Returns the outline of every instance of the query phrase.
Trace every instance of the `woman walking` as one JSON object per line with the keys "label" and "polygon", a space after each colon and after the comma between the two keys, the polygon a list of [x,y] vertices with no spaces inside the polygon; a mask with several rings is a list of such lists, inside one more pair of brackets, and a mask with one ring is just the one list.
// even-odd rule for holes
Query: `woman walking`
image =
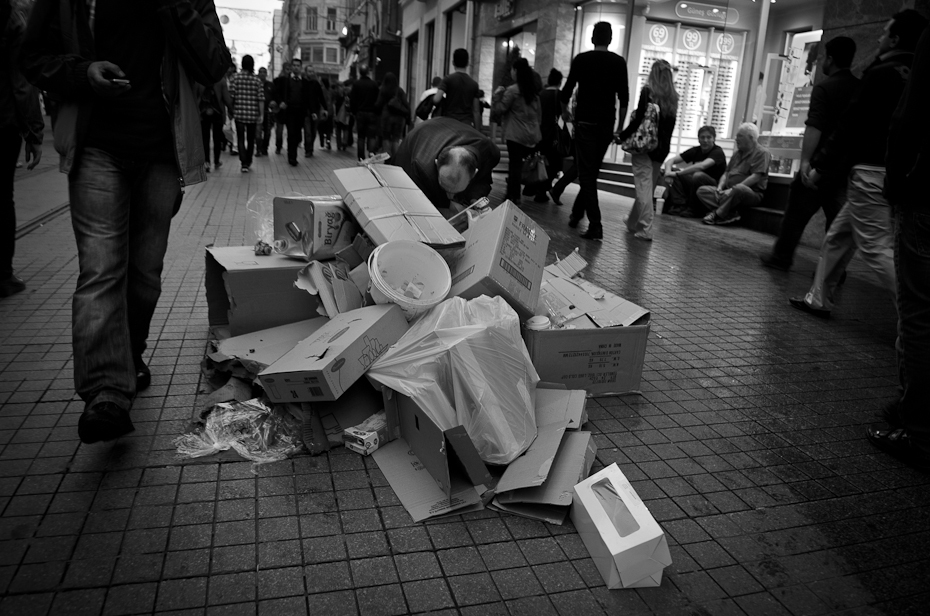
{"label": "woman walking", "polygon": [[405,135],[408,124],[412,123],[409,103],[403,89],[399,87],[397,76],[393,73],[387,73],[383,80],[375,107],[380,114],[381,118],[380,124],[382,141],[382,151],[393,157],[401,141]]}
{"label": "woman walking", "polygon": [[635,153],[631,155],[636,198],[631,212],[626,221],[627,230],[637,238],[651,242],[653,238],[652,228],[654,217],[653,192],[660,173],[661,165],[669,154],[671,138],[676,121],[678,104],[678,95],[675,89],[671,65],[666,60],[656,60],[652,66],[647,82],[641,90],[638,106],[629,124],[618,136],[617,141],[621,142],[631,135],[639,128],[647,114],[647,108],[650,103],[657,104],[659,111],[657,127],[658,145],[648,153]]}
{"label": "woman walking", "polygon": [[512,64],[511,75],[515,83],[505,89],[500,85],[496,91],[494,106],[502,118],[503,134],[507,147],[509,159],[509,168],[507,186],[507,198],[516,204],[521,202],[521,173],[524,159],[533,153],[542,138],[540,126],[540,103],[536,88],[533,72],[525,58],[519,58]]}

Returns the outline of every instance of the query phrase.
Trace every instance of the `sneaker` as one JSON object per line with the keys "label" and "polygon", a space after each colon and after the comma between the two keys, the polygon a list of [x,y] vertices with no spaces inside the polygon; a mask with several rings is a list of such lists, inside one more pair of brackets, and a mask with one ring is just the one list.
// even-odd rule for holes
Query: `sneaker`
{"label": "sneaker", "polygon": [[5,298],[25,290],[26,286],[23,280],[14,274],[11,274],[10,277],[4,280],[0,281],[0,298]]}
{"label": "sneaker", "polygon": [[211,167],[209,163],[205,163],[205,170],[208,174],[211,171]]}
{"label": "sneaker", "polygon": [[804,297],[793,297],[788,299],[791,306],[799,310],[810,314],[819,318],[826,319],[830,319],[831,311],[820,308],[816,308],[807,303]]}
{"label": "sneaker", "polygon": [[136,393],[146,390],[151,385],[151,372],[149,368],[141,358],[134,360],[136,384]]}
{"label": "sneaker", "polygon": [[79,439],[84,443],[89,444],[101,441],[110,441],[133,431],[134,427],[129,417],[128,411],[111,402],[101,402],[87,407],[79,419],[78,428]]}
{"label": "sneaker", "polygon": [[282,152],[281,148],[276,148],[275,150],[275,154],[278,155],[280,155]]}
{"label": "sneaker", "polygon": [[646,241],[653,241],[653,237],[645,232],[646,231],[637,231],[634,235],[635,238],[640,239]]}
{"label": "sneaker", "polygon": [[312,158],[313,156],[313,151],[307,151],[309,152],[305,152],[305,157],[308,158]]}
{"label": "sneaker", "polygon": [[241,172],[244,173],[248,173],[249,171],[249,167],[245,166],[242,166],[241,168]]}
{"label": "sneaker", "polygon": [[224,164],[220,161],[216,161],[214,166],[217,170],[218,169]]}
{"label": "sneaker", "polygon": [[741,217],[737,214],[727,219],[722,218],[714,211],[705,216],[702,221],[704,224],[713,225],[725,225],[734,223],[739,221]]}

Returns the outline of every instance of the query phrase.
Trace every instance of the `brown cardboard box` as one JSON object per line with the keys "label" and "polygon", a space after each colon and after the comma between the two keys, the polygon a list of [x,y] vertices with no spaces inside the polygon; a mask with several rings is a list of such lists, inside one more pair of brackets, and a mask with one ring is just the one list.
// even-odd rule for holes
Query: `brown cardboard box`
{"label": "brown cardboard box", "polygon": [[406,173],[399,167],[381,164],[380,163],[334,171],[334,184],[352,214],[363,230],[377,246],[393,240],[406,239],[421,242],[436,248],[464,245],[464,237],[452,227]]}
{"label": "brown cardboard box", "polygon": [[235,336],[316,317],[319,299],[293,286],[299,270],[307,264],[281,255],[255,256],[253,247],[207,247],[205,257],[206,262],[205,285],[210,326],[216,328],[228,327],[230,335]]}
{"label": "brown cardboard box", "polygon": [[554,323],[564,323],[563,329],[533,330],[524,329],[523,334],[531,358],[541,380],[560,383],[575,389],[584,389],[591,395],[605,395],[620,394],[638,390],[641,377],[649,328],[649,312],[579,277],[566,278],[552,266],[548,266],[540,295],[537,314],[548,315]]}
{"label": "brown cardboard box", "polygon": [[368,370],[371,364],[407,331],[408,325],[402,309],[394,304],[370,306],[339,314],[308,338],[300,342],[292,349],[259,374],[259,378],[269,398],[276,403],[335,400]]}
{"label": "brown cardboard box", "polygon": [[549,241],[549,237],[541,227],[508,200],[492,212],[473,222],[465,234],[466,242],[465,248],[450,258],[452,285],[450,295],[471,299],[483,295],[503,297],[522,319],[532,316],[536,311]]}

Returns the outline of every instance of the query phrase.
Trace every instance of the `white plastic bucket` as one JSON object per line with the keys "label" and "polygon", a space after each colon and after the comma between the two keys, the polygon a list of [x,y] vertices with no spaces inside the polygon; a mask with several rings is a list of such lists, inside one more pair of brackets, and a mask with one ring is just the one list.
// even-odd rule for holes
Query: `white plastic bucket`
{"label": "white plastic bucket", "polygon": [[438,252],[422,243],[408,240],[395,240],[379,246],[371,253],[368,261],[371,283],[369,288],[373,299],[379,304],[394,303],[402,307],[408,322],[443,301],[451,290],[451,273],[448,265]]}

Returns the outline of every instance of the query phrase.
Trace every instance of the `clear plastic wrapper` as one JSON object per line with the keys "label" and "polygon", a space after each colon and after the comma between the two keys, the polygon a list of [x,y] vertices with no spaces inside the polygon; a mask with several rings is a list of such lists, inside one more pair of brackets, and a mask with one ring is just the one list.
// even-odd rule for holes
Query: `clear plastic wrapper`
{"label": "clear plastic wrapper", "polygon": [[301,422],[282,406],[271,407],[257,398],[248,401],[216,404],[205,420],[202,430],[177,437],[174,442],[180,457],[190,458],[207,456],[232,448],[241,456],[256,463],[266,463],[286,459],[302,449]]}
{"label": "clear plastic wrapper", "polygon": [[508,464],[529,447],[536,436],[535,407],[535,389],[539,379],[520,334],[519,317],[502,298],[482,296],[469,301],[456,296],[446,300],[415,321],[405,335],[369,369],[368,377],[410,397],[443,431],[462,424],[471,438],[482,460],[490,464]]}
{"label": "clear plastic wrapper", "polygon": [[249,213],[249,223],[255,243],[262,242],[269,245],[273,245],[274,241],[273,195],[265,192],[255,194],[250,197],[247,203],[247,209]]}

